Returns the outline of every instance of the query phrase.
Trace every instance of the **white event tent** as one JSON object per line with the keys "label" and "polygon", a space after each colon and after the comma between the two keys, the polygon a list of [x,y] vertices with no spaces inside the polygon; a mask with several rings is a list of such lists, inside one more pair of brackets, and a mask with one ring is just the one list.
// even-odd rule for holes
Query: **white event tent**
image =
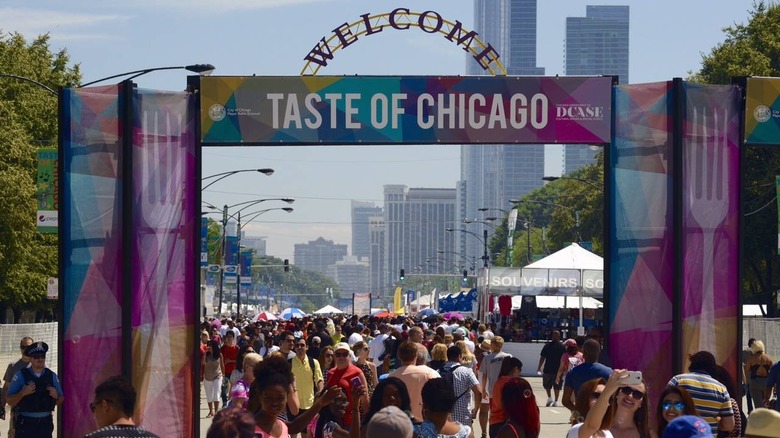
{"label": "white event tent", "polygon": [[327,305],[322,308],[315,311],[313,313],[318,315],[329,314],[341,314],[345,313],[341,310],[335,307],[330,305]]}
{"label": "white event tent", "polygon": [[603,296],[603,258],[581,247],[577,243],[572,244],[548,256],[523,268],[513,268],[493,267],[489,268],[489,293],[496,295],[529,295],[588,296],[599,298]]}

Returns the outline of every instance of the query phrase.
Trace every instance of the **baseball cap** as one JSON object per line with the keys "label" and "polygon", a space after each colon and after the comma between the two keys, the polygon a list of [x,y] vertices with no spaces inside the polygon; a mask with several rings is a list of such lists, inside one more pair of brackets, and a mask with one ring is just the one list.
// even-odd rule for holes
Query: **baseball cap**
{"label": "baseball cap", "polygon": [[709,423],[701,417],[696,416],[686,415],[677,418],[669,422],[663,434],[663,438],[712,438],[713,434]]}
{"label": "baseball cap", "polygon": [[338,342],[334,347],[334,353],[340,350],[345,350],[351,352],[351,349],[348,343],[344,342]]}
{"label": "baseball cap", "polygon": [[780,412],[771,409],[761,408],[755,408],[750,414],[748,424],[745,432],[745,436],[750,437],[777,437],[780,430]]}
{"label": "baseball cap", "polygon": [[376,412],[366,426],[366,435],[375,438],[411,438],[413,433],[413,429],[411,421],[408,415],[395,406],[388,406]]}
{"label": "baseball cap", "polygon": [[577,346],[577,344],[575,340],[571,338],[569,338],[564,342],[564,346],[566,347],[573,346]]}

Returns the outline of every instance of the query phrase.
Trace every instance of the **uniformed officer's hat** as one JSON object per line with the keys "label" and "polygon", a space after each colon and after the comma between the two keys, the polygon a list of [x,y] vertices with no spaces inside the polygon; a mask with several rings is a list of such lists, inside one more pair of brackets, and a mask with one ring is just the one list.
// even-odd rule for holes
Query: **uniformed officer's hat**
{"label": "uniformed officer's hat", "polygon": [[48,344],[44,342],[35,342],[26,348],[24,352],[25,356],[30,356],[44,354],[44,355],[48,352],[49,348]]}

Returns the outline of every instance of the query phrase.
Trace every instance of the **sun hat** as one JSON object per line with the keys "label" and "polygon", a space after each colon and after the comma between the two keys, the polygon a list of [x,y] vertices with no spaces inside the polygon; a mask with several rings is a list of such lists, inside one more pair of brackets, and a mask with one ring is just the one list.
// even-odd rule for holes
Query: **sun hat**
{"label": "sun hat", "polygon": [[491,351],[491,342],[489,339],[485,339],[479,344],[479,348],[484,351]]}
{"label": "sun hat", "polygon": [[777,437],[780,432],[780,412],[771,409],[761,408],[755,408],[750,414],[748,424],[745,433],[745,437]]}

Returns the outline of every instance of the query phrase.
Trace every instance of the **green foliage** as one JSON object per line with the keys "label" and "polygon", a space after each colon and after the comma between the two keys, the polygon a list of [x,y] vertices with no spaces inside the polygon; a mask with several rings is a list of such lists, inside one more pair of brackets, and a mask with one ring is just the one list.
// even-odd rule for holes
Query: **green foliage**
{"label": "green foliage", "polygon": [[[303,270],[291,265],[290,272],[284,272],[283,265],[283,260],[270,256],[255,256],[253,260],[253,266],[269,266],[267,267],[253,267],[253,273],[254,281],[262,284],[273,285],[286,297],[290,297],[298,300],[300,304],[298,307],[305,312],[309,313],[328,304],[333,304],[340,297],[338,283],[321,273],[314,271]],[[325,292],[327,288],[333,288],[333,300],[326,296]]]}
{"label": "green foliage", "polygon": [[[777,254],[777,212],[775,176],[780,173],[780,149],[776,146],[764,148],[752,147],[746,149],[742,165],[745,209],[743,241],[743,298],[745,302],[772,303],[772,293],[780,287],[780,280],[777,275],[780,271],[780,258]],[[755,2],[747,24],[736,24],[725,29],[726,39],[703,57],[701,70],[693,75],[690,79],[711,84],[730,84],[732,77],[745,76],[780,76],[780,7],[776,3]]]}
{"label": "green foliage", "polygon": [[[49,305],[45,301],[47,277],[57,277],[57,235],[37,235],[36,230],[36,204],[35,200],[37,164],[37,148],[57,146],[57,97],[39,85],[10,77],[0,77],[0,179],[0,201],[4,207],[0,211],[0,302],[16,309],[28,309]],[[0,33],[0,74],[20,76],[40,83],[54,90],[61,86],[76,85],[80,79],[79,67],[68,67],[69,59],[66,51],[51,53],[48,35],[40,36],[28,44],[21,35]],[[0,314],[0,321],[4,320],[4,314]]]}

